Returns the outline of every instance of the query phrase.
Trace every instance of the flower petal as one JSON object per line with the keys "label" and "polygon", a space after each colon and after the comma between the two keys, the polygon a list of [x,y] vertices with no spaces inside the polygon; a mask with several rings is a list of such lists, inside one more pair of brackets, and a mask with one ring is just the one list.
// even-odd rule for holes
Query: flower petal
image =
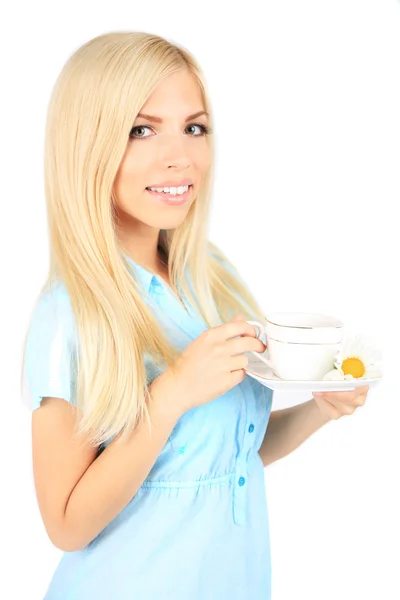
{"label": "flower petal", "polygon": [[343,380],[344,378],[344,374],[342,370],[340,369],[334,369],[326,373],[321,380],[326,381]]}

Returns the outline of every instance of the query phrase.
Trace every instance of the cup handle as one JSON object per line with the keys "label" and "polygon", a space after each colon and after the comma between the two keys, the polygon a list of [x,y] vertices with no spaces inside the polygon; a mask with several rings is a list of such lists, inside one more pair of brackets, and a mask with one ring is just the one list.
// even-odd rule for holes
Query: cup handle
{"label": "cup handle", "polygon": [[[249,351],[253,354],[260,360],[262,361],[269,367],[274,371],[274,368],[272,363],[270,359],[265,358],[261,353],[254,351]],[[247,321],[248,323],[257,328],[256,335],[257,338],[260,339],[260,337],[263,332],[264,328],[262,324],[256,321]]]}
{"label": "cup handle", "polygon": [[257,329],[256,333],[256,337],[259,338],[260,338],[262,331],[263,333],[263,328],[262,324],[256,321],[250,321],[249,319],[248,323]]}

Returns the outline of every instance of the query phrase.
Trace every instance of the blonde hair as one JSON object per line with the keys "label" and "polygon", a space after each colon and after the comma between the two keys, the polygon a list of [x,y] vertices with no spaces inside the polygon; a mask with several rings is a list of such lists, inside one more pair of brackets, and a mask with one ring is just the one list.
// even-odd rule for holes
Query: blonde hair
{"label": "blonde hair", "polygon": [[[80,413],[77,435],[86,434],[95,447],[118,435],[122,439],[144,420],[148,421],[147,396],[151,398],[144,360],[146,354],[162,369],[173,364],[180,352],[168,341],[162,328],[147,304],[135,273],[131,269],[117,238],[113,200],[113,184],[126,149],[129,133],[142,106],[157,85],[175,71],[186,68],[197,77],[206,110],[212,114],[204,77],[195,59],[184,49],[156,35],[142,32],[111,32],[94,38],[79,48],[68,60],[57,79],[49,104],[46,128],[44,165],[46,203],[49,232],[49,273],[40,295],[60,279],[67,289],[75,320],[79,340],[76,364],[76,398]],[[264,314],[229,260],[207,237],[214,163],[214,145],[208,136],[213,161],[203,184],[183,223],[173,230],[160,230],[159,244],[168,260],[168,269],[171,288],[179,296],[178,283],[186,297],[209,328],[227,322],[240,311],[246,319],[264,319]],[[189,272],[194,295],[185,277]]]}

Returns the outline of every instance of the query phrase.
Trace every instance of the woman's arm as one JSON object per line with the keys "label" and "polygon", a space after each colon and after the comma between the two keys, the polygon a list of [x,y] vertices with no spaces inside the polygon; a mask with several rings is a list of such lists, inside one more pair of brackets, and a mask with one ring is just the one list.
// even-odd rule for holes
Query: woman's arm
{"label": "woman's arm", "polygon": [[154,403],[147,405],[153,425],[151,434],[146,423],[139,425],[126,441],[116,444],[117,437],[95,458],[96,451],[86,443],[73,438],[74,426],[73,412],[68,416],[67,411],[77,409],[59,398],[43,399],[41,406],[34,411],[32,419],[32,436],[35,485],[40,510],[46,530],[53,544],[64,551],[74,551],[86,547],[122,510],[134,496],[147,476],[165,445],[169,436],[181,414],[174,408],[177,404],[168,384],[168,378],[164,372],[150,385]]}
{"label": "woman's arm", "polygon": [[268,425],[263,441],[259,450],[259,454],[265,467],[289,454],[298,447],[308,438],[325,424],[331,420],[328,416],[323,416],[314,399],[312,399],[304,403],[285,409],[273,411],[271,413]]}

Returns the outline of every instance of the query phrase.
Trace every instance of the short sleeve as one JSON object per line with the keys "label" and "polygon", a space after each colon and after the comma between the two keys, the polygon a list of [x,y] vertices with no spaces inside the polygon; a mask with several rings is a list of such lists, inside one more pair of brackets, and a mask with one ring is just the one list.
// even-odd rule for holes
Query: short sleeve
{"label": "short sleeve", "polygon": [[75,394],[76,390],[75,374],[76,370],[76,334],[74,318],[69,296],[65,287],[61,282],[43,293],[37,302],[32,313],[27,333],[23,366],[23,401],[32,411],[39,407],[42,399],[47,396],[62,398],[71,403],[76,404]]}

